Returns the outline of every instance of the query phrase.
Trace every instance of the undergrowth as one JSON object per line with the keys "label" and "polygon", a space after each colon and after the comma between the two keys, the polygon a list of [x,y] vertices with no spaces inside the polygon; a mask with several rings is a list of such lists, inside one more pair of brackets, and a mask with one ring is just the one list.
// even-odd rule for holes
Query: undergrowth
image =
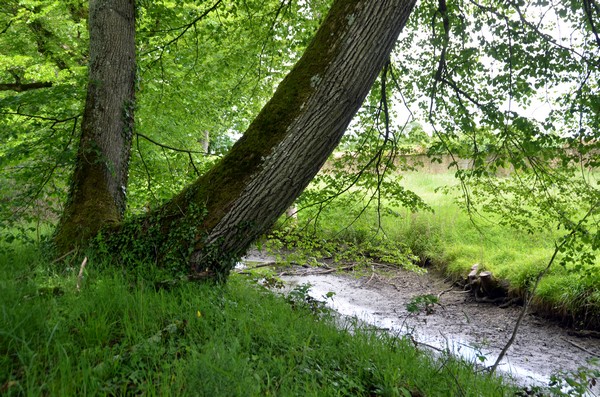
{"label": "undergrowth", "polygon": [[471,366],[448,358],[434,359],[419,351],[407,341],[354,324],[351,329],[338,329],[331,316],[318,314],[296,299],[294,304],[239,275],[233,275],[225,285],[198,284],[180,280],[165,280],[148,265],[146,273],[130,274],[121,269],[106,266],[96,258],[90,256],[77,292],[79,263],[71,262],[50,263],[33,248],[20,247],[14,252],[0,254],[0,394],[8,396],[65,395],[208,395],[212,396],[295,395],[341,396],[345,395],[434,396],[460,395],[469,396],[489,396],[512,395],[514,390],[497,379],[475,374]]}

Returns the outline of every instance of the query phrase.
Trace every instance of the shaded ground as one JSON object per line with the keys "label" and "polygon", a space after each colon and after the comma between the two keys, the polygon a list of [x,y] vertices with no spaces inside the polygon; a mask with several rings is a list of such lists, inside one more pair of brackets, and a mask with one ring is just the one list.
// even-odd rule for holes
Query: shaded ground
{"label": "shaded ground", "polygon": [[[421,344],[431,346],[435,349],[447,349],[470,360],[481,361],[484,366],[491,366],[511,335],[521,307],[500,308],[494,304],[478,303],[468,294],[433,274],[418,274],[402,270],[397,270],[384,276],[374,273],[358,278],[350,274],[314,274],[324,269],[296,269],[296,275],[281,276],[292,287],[310,282],[312,296],[320,300],[329,290],[336,293],[329,305],[343,315],[354,316],[391,332],[410,334]],[[586,366],[589,359],[600,357],[600,339],[578,337],[533,313],[528,313],[520,326],[516,339],[499,368],[504,372],[510,373],[523,385],[547,385],[551,374],[561,371],[574,371],[581,366]],[[410,314],[405,306],[418,297],[427,294],[439,297],[439,304],[434,304],[430,314],[423,310],[417,314]],[[245,259],[254,262],[268,262],[270,258],[255,252]],[[599,393],[600,389],[597,385],[593,391]]]}

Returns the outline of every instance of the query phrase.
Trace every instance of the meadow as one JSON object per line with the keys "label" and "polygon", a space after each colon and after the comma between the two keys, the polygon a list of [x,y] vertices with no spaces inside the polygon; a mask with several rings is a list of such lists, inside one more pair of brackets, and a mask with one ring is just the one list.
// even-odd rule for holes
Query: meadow
{"label": "meadow", "polygon": [[[259,284],[265,273],[250,275],[233,274],[225,285],[188,282],[143,263],[134,269],[123,269],[90,252],[83,278],[78,277],[82,256],[68,256],[58,261],[48,256],[40,241],[53,230],[41,223],[31,229],[32,242],[1,243],[0,252],[0,394],[10,396],[35,395],[223,395],[232,396],[281,395],[493,396],[514,395],[518,390],[500,378],[481,373],[473,362],[464,363],[445,355],[434,357],[411,342],[355,322],[341,328],[332,313],[308,300],[305,289],[285,298]],[[312,212],[301,210],[296,225],[285,223],[278,237],[267,244],[278,248],[282,239],[298,250],[296,258],[329,255],[343,262],[382,260],[419,271],[421,266],[458,280],[476,263],[509,283],[513,293],[524,294],[551,257],[560,231],[548,229],[531,234],[502,225],[491,215],[468,215],[459,204],[461,197],[456,191],[444,195],[438,188],[457,184],[452,173],[403,173],[400,184],[419,195],[434,211],[413,211],[385,203],[378,212],[372,205],[356,220],[349,205],[361,206],[353,197],[320,210],[318,227],[299,228]],[[599,272],[583,272],[573,264],[564,267],[556,263],[536,289],[533,310],[542,311],[576,327],[594,326],[600,312]]]}

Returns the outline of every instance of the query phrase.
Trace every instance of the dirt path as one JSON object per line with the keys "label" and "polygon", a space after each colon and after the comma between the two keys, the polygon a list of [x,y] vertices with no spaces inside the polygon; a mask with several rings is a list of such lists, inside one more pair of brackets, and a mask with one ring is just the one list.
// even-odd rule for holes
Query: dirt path
{"label": "dirt path", "polygon": [[[485,359],[481,364],[491,366],[510,337],[521,307],[500,308],[493,304],[475,302],[472,297],[435,275],[429,274],[419,275],[415,273],[399,270],[385,277],[374,274],[360,278],[345,274],[314,275],[307,269],[303,275],[286,276],[282,277],[291,286],[308,283],[312,285],[310,294],[319,300],[330,290],[336,293],[329,305],[343,315],[353,316],[394,333],[411,334],[419,342],[441,349],[449,349],[456,354],[471,360]],[[512,374],[520,384],[544,386],[548,384],[550,375],[559,371],[574,371],[580,366],[586,366],[589,359],[600,356],[600,340],[569,335],[568,331],[530,313],[524,319],[519,329],[516,340],[499,367],[503,372]],[[405,306],[415,298],[426,294],[439,295],[440,305],[434,305],[432,313],[409,314]],[[255,261],[264,259],[254,255],[247,259]],[[596,394],[600,394],[600,386],[593,389]]]}

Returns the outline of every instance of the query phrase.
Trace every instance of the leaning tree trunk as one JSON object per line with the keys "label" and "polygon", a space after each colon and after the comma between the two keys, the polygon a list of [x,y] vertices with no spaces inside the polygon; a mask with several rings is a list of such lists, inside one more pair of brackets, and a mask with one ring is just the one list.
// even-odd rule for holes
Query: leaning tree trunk
{"label": "leaning tree trunk", "polygon": [[126,192],[133,124],[135,69],[135,0],[90,0],[89,7],[90,57],[88,89],[82,124],[82,132],[68,200],[55,236],[55,241],[59,251],[65,252],[95,236],[102,227],[120,222],[126,205]]}
{"label": "leaning tree trunk", "polygon": [[121,245],[120,249],[129,256],[136,256],[134,252],[150,253],[165,264],[184,259],[196,274],[219,278],[227,275],[238,257],[243,254],[253,240],[266,231],[305,188],[337,145],[386,61],[414,5],[415,0],[336,0],[309,47],[241,138],[219,164],[157,211],[116,231],[116,240],[122,244],[128,234],[136,236],[127,247]]}

